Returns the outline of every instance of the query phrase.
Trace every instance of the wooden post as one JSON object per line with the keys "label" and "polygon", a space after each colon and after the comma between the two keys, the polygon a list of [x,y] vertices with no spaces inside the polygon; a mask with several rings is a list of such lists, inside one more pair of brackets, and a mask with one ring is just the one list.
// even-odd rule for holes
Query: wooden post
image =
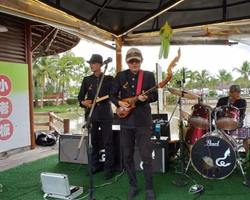
{"label": "wooden post", "polygon": [[64,119],[64,134],[69,133],[70,133],[70,119]]}
{"label": "wooden post", "polygon": [[29,83],[28,81],[29,93],[29,104],[30,122],[30,133],[31,147],[30,147],[32,150],[35,149],[35,143],[34,124],[34,112],[33,93],[33,84],[32,65],[32,57],[31,48],[32,44],[31,39],[32,41],[31,28],[30,23],[27,21],[26,20],[25,27],[25,40],[26,58],[26,62],[28,65],[28,75]]}
{"label": "wooden post", "polygon": [[[50,111],[49,114],[49,121],[50,123],[54,123],[54,117],[50,114],[54,112]],[[49,126],[49,130],[52,131],[53,129],[53,128]]]}
{"label": "wooden post", "polygon": [[116,41],[116,71],[117,73],[122,71],[122,37],[117,37],[115,41]]}

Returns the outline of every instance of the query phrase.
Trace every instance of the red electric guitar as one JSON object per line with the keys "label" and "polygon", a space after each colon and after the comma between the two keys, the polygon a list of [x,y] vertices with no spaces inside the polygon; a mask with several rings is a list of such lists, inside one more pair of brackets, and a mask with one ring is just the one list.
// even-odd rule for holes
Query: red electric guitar
{"label": "red electric guitar", "polygon": [[[166,79],[162,82],[158,84],[150,89],[142,93],[141,95],[147,95],[152,92],[156,90],[157,88],[161,88],[165,86],[170,80],[172,76],[172,68],[176,66],[176,62],[178,62],[180,57],[180,47],[178,51],[178,56],[175,57],[170,64],[167,70],[168,75]],[[129,111],[125,111],[122,107],[117,108],[116,111],[116,112],[120,119],[121,118],[126,118],[132,111],[136,106],[136,103],[139,99],[139,95],[137,95],[137,96],[129,98],[124,99],[120,100],[129,103],[130,107],[130,109]]]}

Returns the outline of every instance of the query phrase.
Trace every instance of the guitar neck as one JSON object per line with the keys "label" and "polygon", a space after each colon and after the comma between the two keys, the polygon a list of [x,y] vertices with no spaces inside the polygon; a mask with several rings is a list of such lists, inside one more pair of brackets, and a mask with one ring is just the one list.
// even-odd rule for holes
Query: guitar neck
{"label": "guitar neck", "polygon": [[96,103],[100,102],[101,101],[105,100],[109,98],[109,95],[105,95],[105,96],[98,98],[97,97]]}
{"label": "guitar neck", "polygon": [[[156,90],[157,89],[157,85],[153,87],[145,92],[144,92],[140,95],[147,95]],[[130,101],[130,105],[134,104],[135,103],[139,100],[139,96],[136,97],[136,98]]]}

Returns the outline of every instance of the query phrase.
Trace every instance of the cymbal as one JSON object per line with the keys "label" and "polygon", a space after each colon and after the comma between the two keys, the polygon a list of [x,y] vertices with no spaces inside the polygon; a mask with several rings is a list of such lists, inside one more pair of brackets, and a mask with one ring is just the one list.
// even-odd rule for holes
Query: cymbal
{"label": "cymbal", "polygon": [[190,115],[187,111],[182,110],[182,113],[181,114],[183,119],[187,120],[187,122]]}
{"label": "cymbal", "polygon": [[181,91],[180,89],[174,88],[168,88],[169,91],[173,94],[178,95],[176,96],[181,96],[181,94],[183,94],[182,97],[190,99],[198,99],[199,96],[196,94],[189,91],[184,91],[186,90]]}

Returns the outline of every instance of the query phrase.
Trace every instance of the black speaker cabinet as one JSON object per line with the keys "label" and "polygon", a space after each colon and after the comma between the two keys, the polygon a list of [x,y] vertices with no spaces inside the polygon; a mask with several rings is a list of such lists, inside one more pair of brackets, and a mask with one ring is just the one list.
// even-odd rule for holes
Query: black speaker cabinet
{"label": "black speaker cabinet", "polygon": [[[167,173],[169,166],[168,159],[169,161],[169,155],[168,151],[169,147],[169,138],[167,137],[161,137],[159,140],[154,137],[153,137],[151,141],[152,141],[153,149],[152,155],[153,161],[153,168],[154,172]],[[140,156],[137,144],[135,147],[135,155],[134,159],[135,159],[136,170],[138,171],[142,171],[143,169],[143,163]]]}
{"label": "black speaker cabinet", "polygon": [[[87,149],[88,137],[84,136],[83,142],[81,146],[80,152],[78,157],[76,161],[74,158],[75,158],[81,136],[81,134],[61,134],[59,140],[59,161],[62,162],[71,163],[88,164],[88,156]],[[123,170],[124,166],[123,161],[122,150],[120,146],[120,126],[116,125],[112,125],[113,133],[114,155],[114,170]],[[100,141],[99,142],[99,146],[100,162],[105,162],[105,151],[103,148],[102,138],[100,137],[99,136]]]}
{"label": "black speaker cabinet", "polygon": [[161,136],[164,136],[169,138],[170,141],[171,139],[170,128],[170,124],[168,124],[168,114],[152,114],[153,123],[152,126],[152,136],[156,136],[155,128],[155,124],[158,123],[159,123],[161,127],[161,131],[160,132]]}

